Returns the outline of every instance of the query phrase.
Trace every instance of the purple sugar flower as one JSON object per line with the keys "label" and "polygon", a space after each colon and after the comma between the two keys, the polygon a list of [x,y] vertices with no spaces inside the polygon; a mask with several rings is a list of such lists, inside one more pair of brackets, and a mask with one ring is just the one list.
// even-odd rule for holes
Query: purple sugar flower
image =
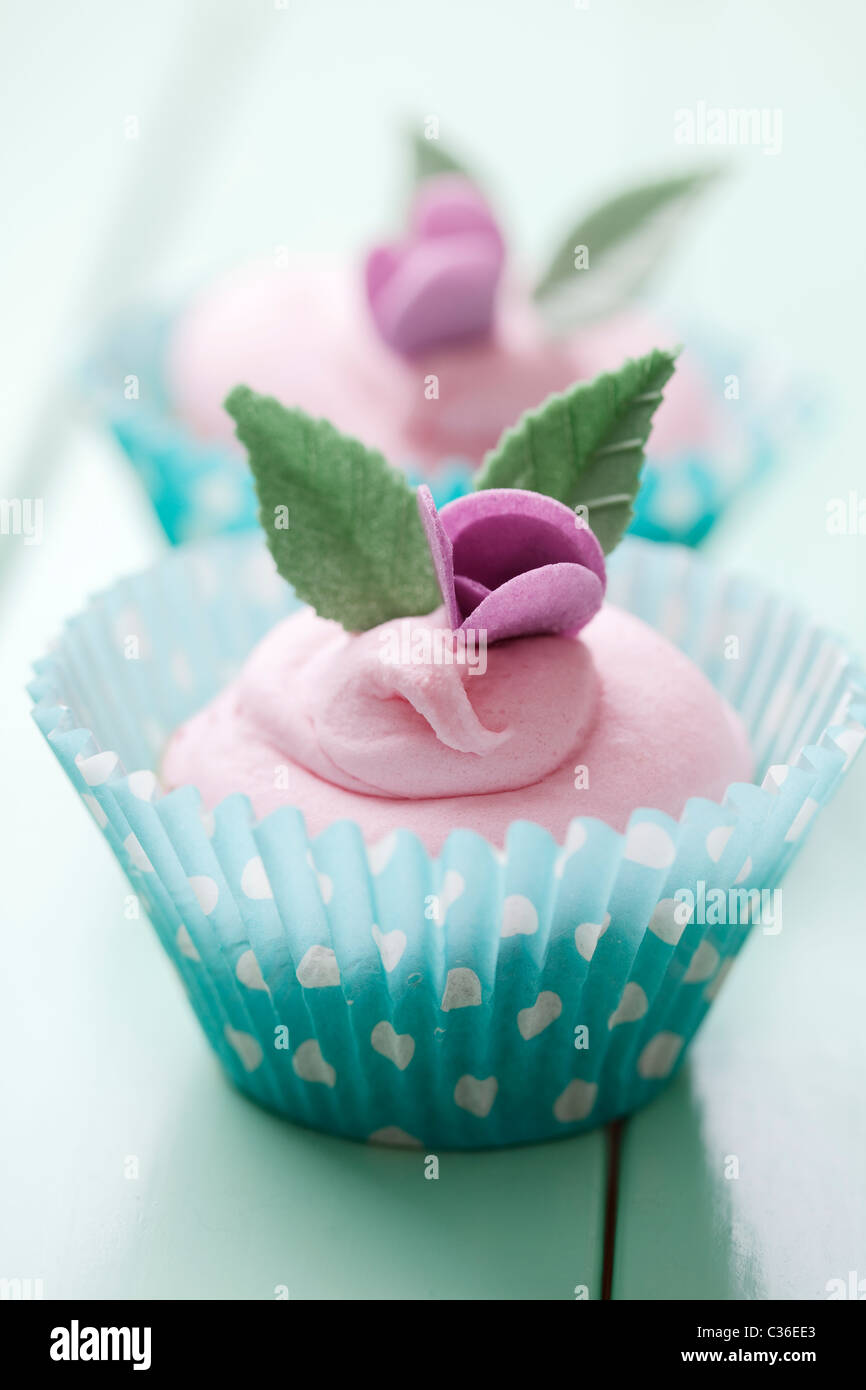
{"label": "purple sugar flower", "polygon": [[407,357],[441,345],[455,344],[485,337],[491,329],[495,296],[504,258],[504,243],[488,204],[471,182],[459,175],[443,174],[424,181],[411,210],[409,233],[403,243],[378,246],[369,254],[366,265],[367,297],[380,335],[397,352]]}
{"label": "purple sugar flower", "polygon": [[428,486],[418,487],[418,504],[451,628],[485,629],[490,643],[514,637],[550,633],[573,634],[580,630],[600,608],[607,581],[601,545],[587,524],[565,505],[546,495],[519,489],[487,489],[455,499],[438,512]]}

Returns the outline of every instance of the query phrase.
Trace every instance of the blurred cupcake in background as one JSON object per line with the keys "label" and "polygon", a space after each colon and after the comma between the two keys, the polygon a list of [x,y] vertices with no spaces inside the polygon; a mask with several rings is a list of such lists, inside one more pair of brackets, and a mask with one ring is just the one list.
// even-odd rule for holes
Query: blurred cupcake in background
{"label": "blurred cupcake in background", "polygon": [[[667,178],[623,192],[580,218],[534,281],[510,254],[494,209],[477,181],[434,139],[415,140],[415,189],[402,238],[372,248],[362,265],[280,257],[233,269],[202,288],[181,311],[162,320],[134,315],[104,342],[92,373],[111,427],[140,474],[171,541],[254,525],[256,500],[221,402],[236,381],[246,380],[375,447],[431,487],[440,504],[463,492],[471,472],[521,414],[556,392],[660,344],[674,347],[688,333],[689,344],[657,420],[644,482],[632,526],[639,535],[694,544],[707,532],[738,487],[765,472],[799,408],[704,327],[661,323],[634,304],[657,265],[669,251],[689,209],[716,179],[708,169]],[[133,362],[139,365],[131,392],[120,390]],[[746,374],[750,389],[741,400],[739,384]]]}
{"label": "blurred cupcake in background", "polygon": [[[864,739],[864,681],[841,642],[773,595],[707,567],[685,549],[626,538],[652,418],[671,385],[673,354],[657,351],[551,398],[501,437],[463,495],[442,506],[360,441],[242,386],[226,402],[250,459],[276,573],[255,531],[176,549],[149,573],[121,583],[76,616],[38,667],[32,688],[37,722],[140,896],[224,1070],[246,1094],[297,1122],[363,1141],[474,1149],[575,1134],[647,1103],[675,1072],[751,929],[779,930],[777,885]],[[126,633],[140,635],[140,659],[126,660]]]}

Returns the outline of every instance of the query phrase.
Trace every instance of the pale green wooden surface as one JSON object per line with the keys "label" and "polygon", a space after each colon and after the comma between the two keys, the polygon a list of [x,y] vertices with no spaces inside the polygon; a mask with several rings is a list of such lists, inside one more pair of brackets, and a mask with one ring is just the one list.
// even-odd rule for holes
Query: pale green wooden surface
{"label": "pale green wooden surface", "polygon": [[751,1298],[818,1299],[827,1297],[828,1280],[866,1277],[866,920],[862,883],[866,763],[861,763],[818,824],[783,886],[783,931],[777,936],[752,935],[696,1041],[686,1070],[667,1093],[628,1124],[623,1145],[613,1294],[617,1298]]}
{"label": "pale green wooden surface", "polygon": [[441,1154],[438,1180],[426,1180],[423,1154],[383,1151],[299,1130],[267,1114],[221,1085],[211,1068],[196,1067],[181,1099],[183,1108],[156,1137],[160,1143],[158,1165],[142,1189],[140,1221],[133,1225],[112,1277],[94,1278],[94,1292],[106,1292],[114,1281],[132,1297],[270,1298],[281,1284],[294,1299],[467,1300],[571,1299],[576,1284],[585,1284],[594,1299],[600,1290],[603,1147],[600,1138],[481,1155]]}

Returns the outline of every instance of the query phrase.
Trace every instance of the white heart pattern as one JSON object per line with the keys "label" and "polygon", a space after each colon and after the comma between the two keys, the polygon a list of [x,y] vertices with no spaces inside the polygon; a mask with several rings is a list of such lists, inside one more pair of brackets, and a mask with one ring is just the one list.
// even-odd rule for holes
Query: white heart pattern
{"label": "white heart pattern", "polygon": [[626,835],[625,858],[649,868],[660,869],[669,867],[675,859],[676,849],[670,835],[662,827],[651,821],[641,821],[629,827]]}
{"label": "white heart pattern", "polygon": [[445,875],[439,896],[440,922],[444,921],[448,911],[464,892],[466,886],[464,876],[458,871],[450,868]]}
{"label": "white heart pattern", "polygon": [[715,862],[719,861],[733,833],[733,826],[718,826],[709,832],[706,838],[706,849],[711,859]]}
{"label": "white heart pattern", "polygon": [[369,1143],[392,1147],[413,1148],[422,1148],[421,1141],[400,1128],[396,1126],[387,1126],[371,1133],[368,1137]]}
{"label": "white heart pattern", "polygon": [[480,1005],[482,1001],[481,983],[476,973],[468,967],[456,967],[448,971],[445,989],[440,1007],[444,1011]]}
{"label": "white heart pattern", "polygon": [[87,757],[77,753],[74,759],[76,766],[86,782],[90,786],[100,785],[107,781],[119,763],[118,753],[111,751],[104,751]]}
{"label": "white heart pattern", "polygon": [[517,1026],[523,1038],[527,1041],[544,1031],[562,1013],[562,1003],[559,995],[551,991],[542,991],[538,995],[534,1004],[519,1011],[517,1017]]}
{"label": "white heart pattern", "polygon": [[401,1071],[406,1069],[414,1056],[415,1048],[415,1040],[408,1034],[397,1034],[391,1023],[385,1019],[375,1025],[371,1033],[371,1045],[375,1051],[389,1060]]}
{"label": "white heart pattern", "polygon": [[296,969],[296,978],[303,987],[312,989],[339,986],[341,982],[340,972],[334,949],[319,945],[312,945],[305,953]]}
{"label": "white heart pattern", "polygon": [[607,930],[611,920],[610,913],[606,913],[603,922],[600,924],[589,922],[580,923],[575,929],[575,946],[579,954],[588,962],[592,959],[599,939]]}
{"label": "white heart pattern", "polygon": [[263,1061],[263,1054],[261,1046],[255,1038],[249,1033],[235,1029],[230,1025],[226,1024],[224,1030],[225,1037],[238,1056],[245,1070],[251,1072],[257,1069]]}
{"label": "white heart pattern", "polygon": [[218,884],[209,876],[200,875],[190,877],[189,882],[198,902],[202,912],[206,915],[210,915],[214,910],[218,901]]}
{"label": "white heart pattern", "polygon": [[682,1049],[685,1041],[683,1037],[668,1031],[662,1031],[654,1036],[644,1047],[638,1059],[637,1068],[639,1075],[645,1079],[663,1079],[669,1076]]}
{"label": "white heart pattern", "polygon": [[391,832],[380,841],[368,847],[368,858],[372,874],[376,876],[383,872],[393,855],[397,845],[397,837],[396,832]]}
{"label": "white heart pattern", "polygon": [[406,934],[398,929],[383,934],[375,923],[372,928],[372,935],[380,954],[385,971],[389,973],[393,971],[402,957],[406,948],[407,940]]}
{"label": "white heart pattern", "polygon": [[241,953],[236,965],[236,973],[238,980],[250,989],[268,992],[268,988],[263,976],[259,963],[252,948]]}
{"label": "white heart pattern", "polygon": [[781,786],[787,778],[789,770],[787,764],[781,764],[777,765],[772,765],[768,768],[761,785],[763,789],[768,791],[773,794],[776,794]]}
{"label": "white heart pattern", "polygon": [[573,822],[569,827],[563,848],[557,855],[554,866],[554,875],[558,878],[563,876],[568,861],[572,855],[582,849],[587,840],[587,833],[585,827],[578,822]]}
{"label": "white heart pattern", "polygon": [[299,1078],[311,1083],[323,1084],[329,1088],[333,1088],[336,1082],[336,1071],[323,1057],[318,1040],[314,1038],[306,1041],[299,1046],[293,1056],[292,1063],[293,1069]]}
{"label": "white heart pattern", "polygon": [[615,1011],[608,1020],[608,1028],[612,1029],[621,1024],[635,1021],[643,1017],[648,1012],[648,1002],[646,994],[642,987],[633,982],[628,982],[625,987],[619,1003]]}
{"label": "white heart pattern", "polygon": [[454,1100],[459,1107],[479,1118],[484,1118],[490,1113],[498,1091],[498,1082],[495,1075],[482,1079],[467,1074],[459,1078],[454,1091]]}
{"label": "white heart pattern", "polygon": [[516,894],[507,896],[504,901],[501,931],[501,937],[510,937],[514,935],[531,935],[538,931],[538,915],[535,906],[525,895]]}
{"label": "white heart pattern", "polygon": [[710,1001],[714,1000],[720,990],[734,964],[734,960],[731,956],[723,960],[715,976],[706,987],[702,994],[705,1000]]}
{"label": "white heart pattern", "polygon": [[703,982],[711,978],[718,966],[720,958],[717,950],[708,941],[702,941],[694,952],[684,977],[684,983]]}
{"label": "white heart pattern", "polygon": [[255,900],[272,899],[273,893],[261,856],[254,856],[247,861],[241,874],[241,889],[248,898]]}
{"label": "white heart pattern", "polygon": [[561,1123],[573,1123],[584,1119],[591,1113],[597,1097],[598,1089],[597,1083],[591,1083],[577,1078],[572,1080],[556,1100],[553,1107],[554,1117]]}
{"label": "white heart pattern", "polygon": [[151,801],[157,786],[157,780],[155,774],[148,769],[131,772],[127,779],[130,791],[138,798],[147,802]]}
{"label": "white heart pattern", "polygon": [[188,959],[195,961],[200,961],[201,957],[195,945],[185,924],[181,924],[177,929],[176,938],[176,943],[181,954]]}
{"label": "white heart pattern", "polygon": [[686,923],[680,923],[675,916],[678,905],[675,899],[669,897],[659,901],[654,909],[647,929],[668,945],[675,946],[679,941],[685,928]]}

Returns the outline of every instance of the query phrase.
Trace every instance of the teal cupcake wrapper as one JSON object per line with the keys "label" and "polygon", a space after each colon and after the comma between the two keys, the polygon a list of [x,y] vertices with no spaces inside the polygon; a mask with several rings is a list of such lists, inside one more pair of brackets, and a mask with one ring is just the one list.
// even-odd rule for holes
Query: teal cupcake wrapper
{"label": "teal cupcake wrapper", "polygon": [[[693,798],[678,821],[651,809],[636,808],[623,835],[596,819],[576,817],[563,846],[530,821],[512,823],[503,852],[468,830],[453,831],[438,859],[401,828],[367,846],[356,823],[341,820],[311,838],[300,810],[286,807],[257,822],[245,796],[232,795],[208,813],[193,786],[162,794],[156,771],[167,734],[221,687],[257,639],[296,602],[274,573],[262,541],[250,534],[174,552],[151,572],[117,585],[70,622],[31,683],[38,725],[120,861],[182,978],[205,1033],[230,1078],[254,1099],[300,1123],[357,1139],[438,1147],[487,1147],[575,1133],[622,1115],[651,1099],[675,1071],[748,932],[846,769],[866,733],[866,686],[840,640],[748,581],[721,577],[686,551],[627,540],[612,559],[609,595],[679,644],[741,713],[756,751],[761,785],[733,784],[721,804]],[[724,656],[731,633],[739,636],[739,654]]]}
{"label": "teal cupcake wrapper", "polygon": [[[256,527],[259,513],[251,476],[240,455],[225,446],[203,443],[173,414],[164,372],[171,317],[140,313],[120,322],[106,336],[84,371],[85,387],[143,483],[170,542],[177,543]],[[747,398],[730,406],[743,418],[744,449],[727,459],[699,449],[655,464],[650,443],[631,531],[646,538],[696,545],[703,539],[741,488],[755,482],[772,469],[786,443],[786,434],[769,421],[787,420],[787,436],[801,430],[814,412],[801,385],[785,380],[769,386],[765,367],[752,366],[728,346],[721,347],[698,328],[683,339],[697,346],[709,377],[721,385],[733,375],[742,378]],[[407,466],[414,481],[428,481],[439,507],[470,489],[473,470],[459,459],[444,460],[430,478]],[[134,366],[134,399],[126,399],[123,386]]]}

